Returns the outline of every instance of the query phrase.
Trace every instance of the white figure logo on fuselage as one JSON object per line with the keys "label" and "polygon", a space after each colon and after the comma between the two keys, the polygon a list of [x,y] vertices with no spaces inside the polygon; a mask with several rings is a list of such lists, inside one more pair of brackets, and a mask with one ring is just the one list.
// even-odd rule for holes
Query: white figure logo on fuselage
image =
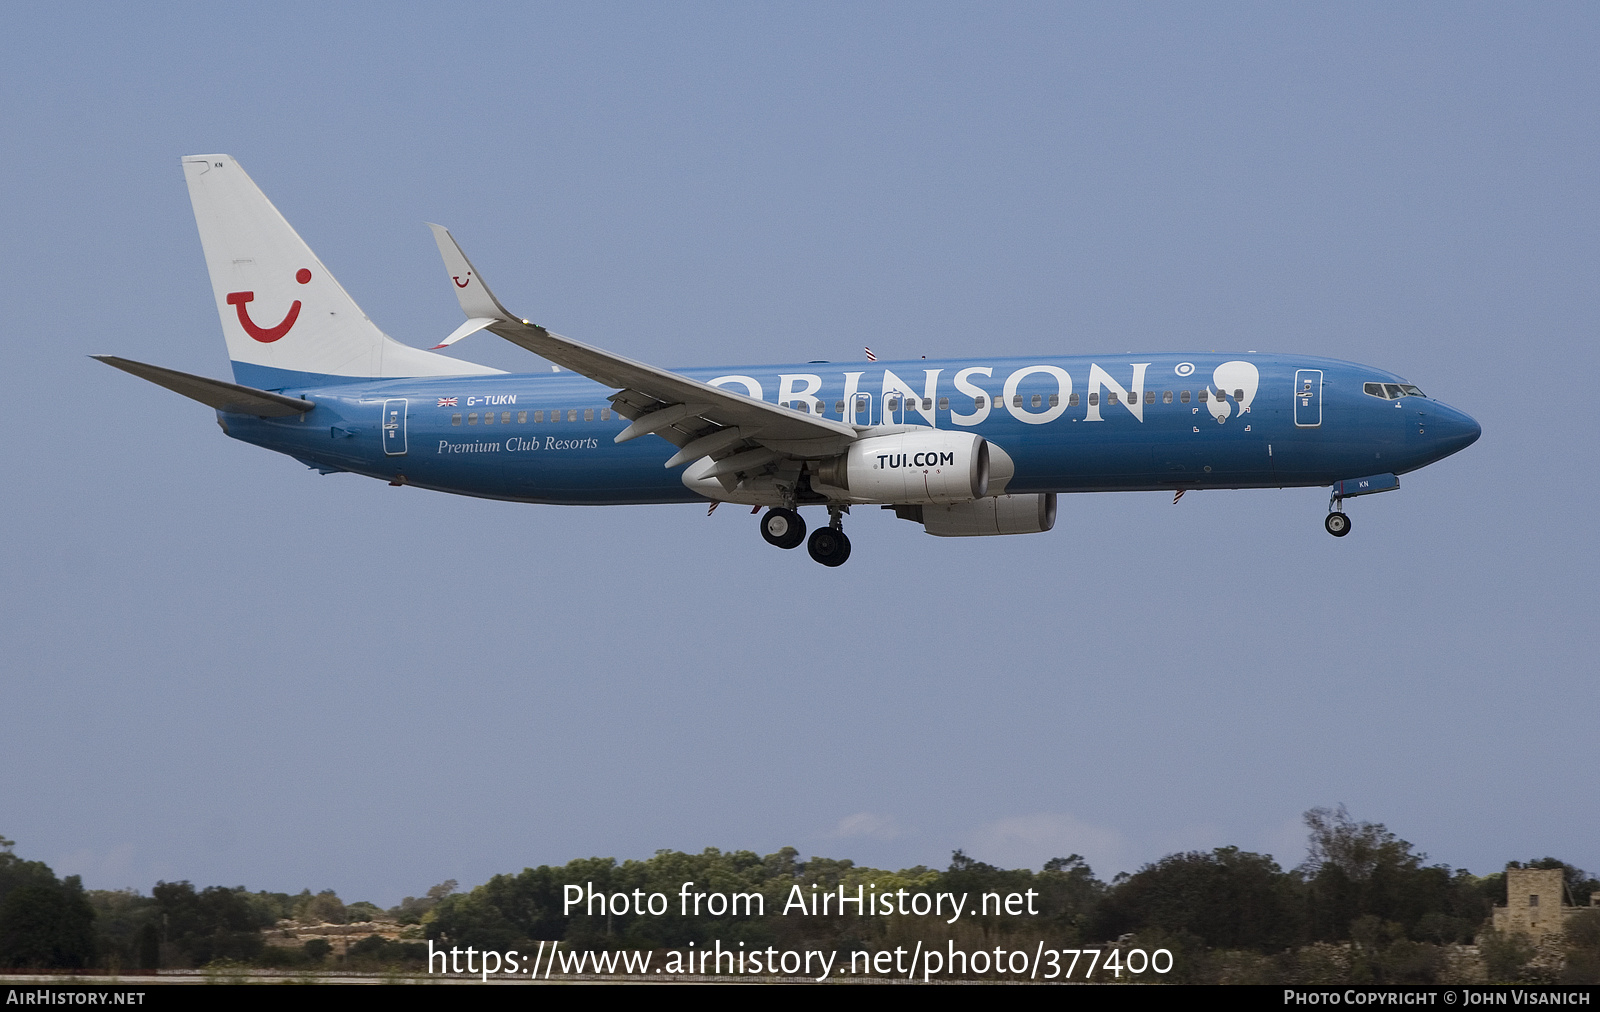
{"label": "white figure logo on fuselage", "polygon": [[1232,412],[1232,406],[1227,398],[1231,395],[1238,401],[1240,415],[1249,413],[1251,404],[1259,388],[1259,372],[1256,366],[1250,362],[1236,360],[1223,363],[1214,370],[1213,381],[1215,386],[1207,402],[1207,408],[1219,424],[1224,423]]}

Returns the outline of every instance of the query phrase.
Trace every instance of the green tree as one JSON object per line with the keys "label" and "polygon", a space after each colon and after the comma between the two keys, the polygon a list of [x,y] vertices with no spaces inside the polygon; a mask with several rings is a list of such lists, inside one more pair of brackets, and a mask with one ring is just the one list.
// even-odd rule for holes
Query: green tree
{"label": "green tree", "polygon": [[1483,958],[1490,983],[1511,983],[1524,982],[1528,974],[1528,965],[1535,954],[1535,947],[1526,937],[1516,932],[1507,933],[1491,930],[1484,933],[1480,940],[1480,951]]}
{"label": "green tree", "polygon": [[346,906],[333,890],[324,890],[313,896],[309,895],[309,891],[302,893],[297,900],[294,911],[294,919],[307,923],[325,923],[342,924],[346,922],[347,916]]}
{"label": "green tree", "polygon": [[0,835],[0,903],[14,889],[25,885],[53,883],[57,881],[53,871],[43,862],[22,860],[13,853],[15,842]]}
{"label": "green tree", "polygon": [[137,937],[137,965],[139,969],[152,970],[160,969],[160,931],[153,922],[147,922],[139,930]]}
{"label": "green tree", "polygon": [[1362,917],[1376,917],[1380,922],[1400,924],[1412,940],[1465,941],[1490,912],[1475,879],[1468,872],[1454,872],[1445,865],[1426,865],[1427,857],[1380,823],[1356,822],[1342,805],[1337,809],[1319,808],[1308,811],[1304,818],[1310,832],[1308,860],[1298,870],[1307,883],[1307,911],[1312,939],[1342,941],[1350,939],[1351,925]]}
{"label": "green tree", "polygon": [[91,965],[95,954],[94,909],[86,898],[78,876],[70,876],[61,882],[45,863],[20,860],[13,852],[15,842],[0,836],[0,966],[52,968],[76,968]]}
{"label": "green tree", "polygon": [[190,965],[201,966],[218,959],[248,960],[259,954],[264,944],[259,930],[272,924],[269,918],[244,888],[209,887],[197,892],[189,881],[170,883],[162,881],[152,890],[165,940],[176,948]]}
{"label": "green tree", "polygon": [[1299,941],[1302,933],[1301,907],[1298,882],[1279,867],[1271,856],[1240,851],[1237,847],[1223,847],[1209,853],[1193,852],[1170,855],[1113,885],[1100,905],[1094,922],[1097,937],[1110,940],[1127,933],[1155,930],[1174,935],[1191,935],[1213,948],[1278,951]]}
{"label": "green tree", "polygon": [[90,965],[94,956],[94,911],[84,896],[77,876],[71,876],[64,883],[24,885],[11,891],[0,908],[0,965],[16,967],[47,967],[76,968]]}
{"label": "green tree", "polygon": [[1600,910],[1584,910],[1568,919],[1565,932],[1566,957],[1562,980],[1567,983],[1582,984],[1600,984]]}
{"label": "green tree", "polygon": [[457,891],[458,883],[454,878],[429,888],[423,898],[407,896],[395,907],[387,911],[390,917],[402,924],[411,924],[420,923],[424,916],[444,899]]}

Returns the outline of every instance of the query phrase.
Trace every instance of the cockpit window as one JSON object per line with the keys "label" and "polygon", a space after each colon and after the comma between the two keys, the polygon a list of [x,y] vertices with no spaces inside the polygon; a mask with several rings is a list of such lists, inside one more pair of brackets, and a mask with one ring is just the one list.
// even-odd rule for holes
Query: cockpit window
{"label": "cockpit window", "polygon": [[1398,399],[1404,396],[1426,397],[1415,385],[1404,384],[1368,382],[1363,384],[1363,392],[1368,395],[1384,399]]}

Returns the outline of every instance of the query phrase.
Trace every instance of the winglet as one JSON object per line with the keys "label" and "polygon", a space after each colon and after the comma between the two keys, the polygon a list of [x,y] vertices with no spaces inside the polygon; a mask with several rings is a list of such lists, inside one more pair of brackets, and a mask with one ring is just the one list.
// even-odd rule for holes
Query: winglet
{"label": "winglet", "polygon": [[[462,309],[471,322],[486,321],[482,326],[487,326],[489,322],[503,322],[522,323],[521,318],[510,313],[500,304],[446,228],[440,225],[429,223]],[[445,341],[451,343],[468,335],[459,331]]]}
{"label": "winglet", "polygon": [[492,318],[479,317],[470,319],[465,322],[441,342],[429,350],[436,350],[445,348],[474,333],[492,325],[503,321]]}

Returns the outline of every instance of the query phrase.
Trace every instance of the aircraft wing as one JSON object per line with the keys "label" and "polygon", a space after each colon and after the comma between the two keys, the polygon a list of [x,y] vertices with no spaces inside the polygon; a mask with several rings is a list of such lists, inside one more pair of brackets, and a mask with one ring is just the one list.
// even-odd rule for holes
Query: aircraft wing
{"label": "aircraft wing", "polygon": [[779,456],[818,457],[835,455],[858,436],[853,425],[785,408],[563,337],[505,310],[444,226],[430,225],[468,321],[447,342],[484,328],[562,367],[619,390],[610,399],[619,414],[633,422],[615,438],[618,443],[647,434],[659,435],[680,448],[664,465],[672,468],[707,455],[717,459],[723,474],[757,467]]}
{"label": "aircraft wing", "polygon": [[224,412],[269,417],[282,417],[309,412],[316,405],[310,401],[186,373],[109,355],[93,355],[95,359]]}

